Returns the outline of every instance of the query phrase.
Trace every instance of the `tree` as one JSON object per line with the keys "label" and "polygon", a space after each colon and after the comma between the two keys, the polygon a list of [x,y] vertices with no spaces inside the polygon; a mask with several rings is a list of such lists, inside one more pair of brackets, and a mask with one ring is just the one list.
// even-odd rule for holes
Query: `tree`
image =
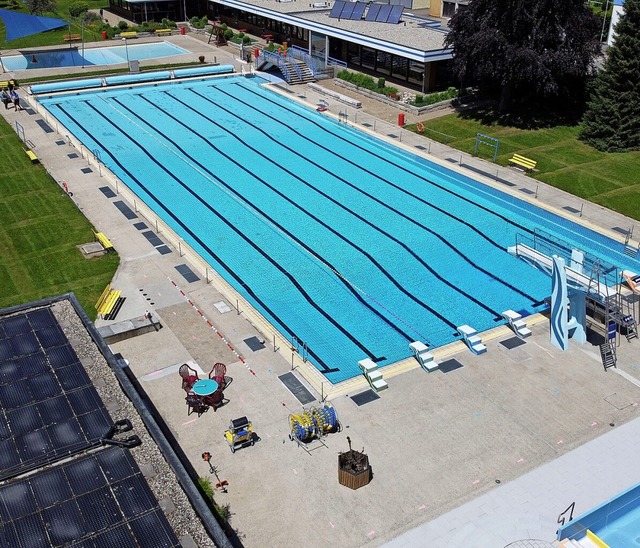
{"label": "tree", "polygon": [[87,1],[81,0],[74,0],[68,5],[68,9],[71,16],[75,18],[80,17],[84,15],[88,12],[90,6]]}
{"label": "tree", "polygon": [[580,138],[601,151],[618,152],[640,149],[640,0],[625,0],[623,13],[615,27],[615,41],[608,51],[603,68],[598,74],[595,80],[591,97],[584,118]]}
{"label": "tree", "polygon": [[499,110],[504,113],[523,108],[556,107],[565,106],[583,97],[586,78],[592,68],[595,56],[599,50],[599,21],[586,6],[584,0],[565,0],[561,2],[549,0],[471,0],[468,6],[461,6],[449,23],[451,30],[445,40],[446,46],[453,49],[453,70],[462,85],[476,85],[491,97],[499,98]]}
{"label": "tree", "polygon": [[55,12],[56,8],[56,0],[27,0],[27,3],[30,14],[35,15],[42,15],[46,12]]}

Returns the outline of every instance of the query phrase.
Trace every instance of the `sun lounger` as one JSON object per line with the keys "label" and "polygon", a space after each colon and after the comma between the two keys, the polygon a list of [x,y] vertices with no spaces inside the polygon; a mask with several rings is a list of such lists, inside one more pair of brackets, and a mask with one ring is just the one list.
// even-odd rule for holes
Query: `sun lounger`
{"label": "sun lounger", "polygon": [[429,351],[429,347],[420,341],[416,341],[409,344],[410,349],[421,366],[424,369],[428,372],[438,369],[439,364],[433,360],[433,355]]}
{"label": "sun lounger", "polygon": [[623,270],[622,275],[625,280],[632,291],[637,294],[640,294],[640,276],[632,272],[627,270]]}
{"label": "sun lounger", "polygon": [[486,352],[487,350],[486,346],[483,344],[482,340],[475,329],[465,324],[456,328],[461,333],[465,342],[469,348],[474,354],[478,355]]}
{"label": "sun lounger", "polygon": [[512,310],[507,310],[502,313],[503,318],[507,320],[510,326],[516,335],[521,338],[525,338],[531,335],[533,333],[531,331],[526,325],[520,314]]}

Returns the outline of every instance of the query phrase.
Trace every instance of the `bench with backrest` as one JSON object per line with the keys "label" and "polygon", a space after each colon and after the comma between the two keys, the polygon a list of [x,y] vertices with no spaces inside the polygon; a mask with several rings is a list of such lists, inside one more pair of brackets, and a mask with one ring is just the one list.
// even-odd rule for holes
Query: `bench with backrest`
{"label": "bench with backrest", "polygon": [[172,33],[172,29],[164,28],[160,29],[156,29],[155,32],[156,35],[171,35]]}
{"label": "bench with backrest", "polygon": [[120,35],[121,38],[137,38],[138,34],[137,31],[124,31],[126,32],[121,32]]}
{"label": "bench with backrest", "polygon": [[0,90],[5,89],[5,88],[8,89],[10,83],[13,84],[14,88],[18,88],[18,85],[16,81],[14,80],[10,80],[8,81],[0,81]]}
{"label": "bench with backrest", "polygon": [[102,293],[100,297],[96,303],[95,307],[99,315],[103,317],[107,315],[112,312],[119,299],[121,295],[121,290],[113,290],[109,283]]}
{"label": "bench with backrest", "polygon": [[509,159],[509,163],[513,164],[519,168],[523,169],[526,171],[531,171],[536,168],[537,162],[533,160],[518,154],[514,153],[512,158]]}
{"label": "bench with backrest", "polygon": [[64,42],[79,41],[81,40],[81,36],[78,34],[65,34],[63,37]]}
{"label": "bench with backrest", "polygon": [[28,149],[24,149],[25,153],[32,163],[36,163],[39,162],[39,158],[37,156],[32,150]]}

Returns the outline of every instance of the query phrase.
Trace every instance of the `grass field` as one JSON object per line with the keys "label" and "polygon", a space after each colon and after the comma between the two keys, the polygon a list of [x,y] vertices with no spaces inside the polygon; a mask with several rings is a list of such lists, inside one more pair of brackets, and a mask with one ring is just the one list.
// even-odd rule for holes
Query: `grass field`
{"label": "grass field", "polygon": [[[473,155],[477,133],[483,133],[499,140],[497,163],[504,166],[508,165],[508,159],[516,152],[537,162],[537,171],[530,174],[533,178],[640,221],[640,151],[625,153],[602,153],[577,140],[579,126],[562,126],[532,130],[525,130],[485,122],[491,117],[481,112],[472,112],[461,115],[453,114],[424,122],[424,136]],[[477,156],[493,161],[493,149],[481,144]],[[415,125],[406,127],[415,131]]]}
{"label": "grass field", "polygon": [[91,224],[77,208],[73,202],[39,164],[31,164],[23,150],[21,142],[9,124],[0,119],[0,162],[2,169],[0,180],[0,308],[18,304],[73,291],[91,318],[96,316],[94,305],[103,289],[111,281],[120,260],[115,252],[98,258],[85,259],[77,246],[94,240]]}

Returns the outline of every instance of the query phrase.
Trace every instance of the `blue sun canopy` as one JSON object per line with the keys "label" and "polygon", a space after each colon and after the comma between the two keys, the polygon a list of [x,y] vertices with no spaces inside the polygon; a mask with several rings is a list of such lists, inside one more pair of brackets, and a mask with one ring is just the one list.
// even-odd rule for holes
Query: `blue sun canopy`
{"label": "blue sun canopy", "polygon": [[59,19],[14,12],[8,10],[0,9],[0,18],[4,23],[6,30],[6,41],[9,41],[46,31],[69,25],[66,21]]}

